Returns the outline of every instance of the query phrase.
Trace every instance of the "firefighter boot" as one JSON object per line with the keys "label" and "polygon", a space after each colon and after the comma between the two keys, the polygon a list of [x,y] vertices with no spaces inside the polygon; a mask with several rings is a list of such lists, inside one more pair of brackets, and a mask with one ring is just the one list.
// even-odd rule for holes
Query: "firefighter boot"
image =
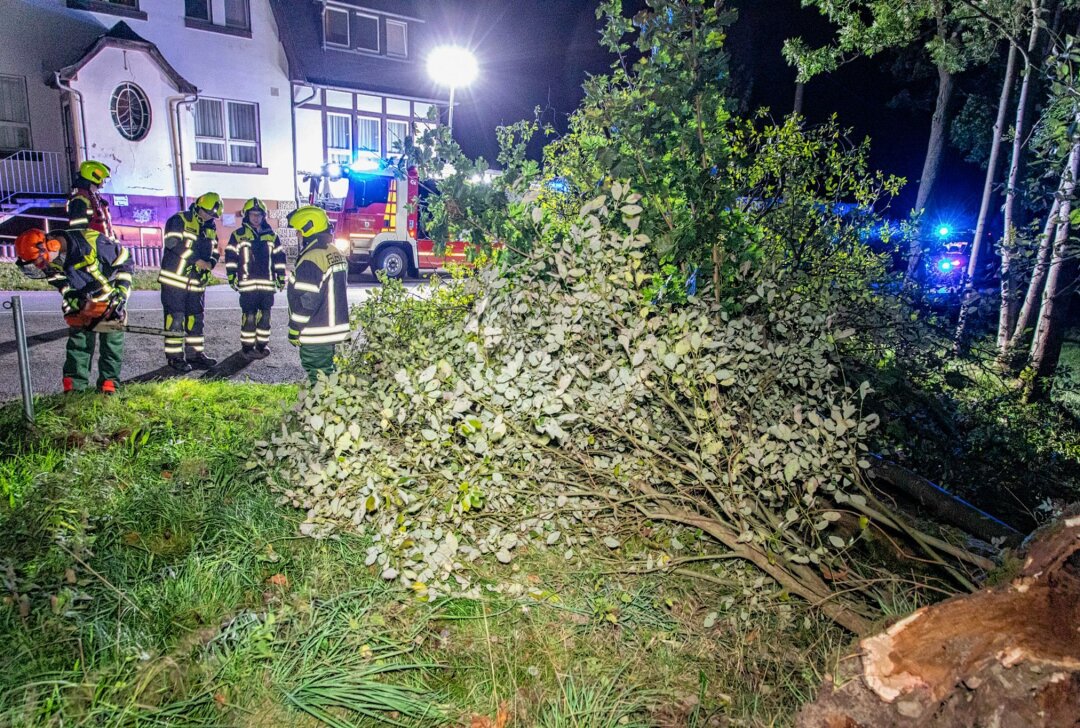
{"label": "firefighter boot", "polygon": [[252,361],[262,358],[261,356],[257,354],[254,346],[249,344],[244,344],[242,347],[241,354],[245,360]]}
{"label": "firefighter boot", "polygon": [[191,368],[208,370],[217,365],[218,361],[217,360],[206,356],[204,352],[199,351],[192,354],[188,354],[187,361]]}
{"label": "firefighter boot", "polygon": [[263,359],[268,357],[271,353],[270,349],[268,345],[264,343],[256,344],[255,351],[255,357],[258,359]]}
{"label": "firefighter boot", "polygon": [[99,391],[104,395],[115,395],[117,392],[117,388],[116,381],[111,379],[106,379],[99,385]]}
{"label": "firefighter boot", "polygon": [[182,357],[169,357],[167,360],[167,365],[174,370],[180,373],[188,373],[194,368]]}

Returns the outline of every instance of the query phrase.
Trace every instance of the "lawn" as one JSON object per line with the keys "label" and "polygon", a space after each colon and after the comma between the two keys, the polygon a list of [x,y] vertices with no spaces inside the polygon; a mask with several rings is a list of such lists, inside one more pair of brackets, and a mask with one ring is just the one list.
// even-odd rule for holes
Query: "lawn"
{"label": "lawn", "polygon": [[511,565],[477,564],[469,577],[483,585],[480,597],[424,601],[366,564],[368,539],[353,533],[319,541],[297,535],[302,513],[278,504],[274,494],[244,468],[255,441],[274,428],[297,397],[295,386],[175,381],[126,387],[115,399],[89,395],[42,398],[33,432],[21,425],[14,403],[0,409],[0,573],[4,577],[0,615],[0,726],[164,725],[233,726],[470,725],[496,725],[500,707],[516,726],[722,725],[732,717],[753,725],[785,724],[843,650],[847,637],[734,561],[718,563],[709,582],[670,573],[633,574],[605,548],[584,571],[568,572],[559,552],[524,553]]}

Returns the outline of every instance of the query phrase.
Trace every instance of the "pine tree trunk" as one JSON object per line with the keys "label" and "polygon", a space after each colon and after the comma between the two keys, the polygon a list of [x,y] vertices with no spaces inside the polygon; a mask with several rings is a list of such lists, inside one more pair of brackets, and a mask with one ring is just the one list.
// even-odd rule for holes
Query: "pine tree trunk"
{"label": "pine tree trunk", "polygon": [[[1022,158],[1023,138],[1026,132],[1026,115],[1033,73],[1032,58],[1038,47],[1042,9],[1042,0],[1031,0],[1031,29],[1027,51],[1024,61],[1024,71],[1015,119],[1011,161],[1006,190],[1003,220],[1003,240],[1001,245],[1000,292],[1000,304],[997,337],[997,346],[1000,361],[1006,362],[1009,356],[1009,347],[1017,325],[1018,289],[1016,283],[1016,274],[1013,264],[1016,231],[1015,220],[1016,197]],[[1052,211],[1051,218],[1057,213]]]}
{"label": "pine tree trunk", "polygon": [[961,288],[962,294],[962,304],[954,339],[957,352],[964,347],[967,336],[966,330],[977,301],[975,290],[975,281],[983,239],[986,233],[986,224],[993,195],[1004,128],[1013,86],[1015,82],[1017,47],[1010,43],[1005,74],[1001,90],[982,194],[981,202],[967,267],[965,271]]}
{"label": "pine tree trunk", "polygon": [[[938,66],[939,81],[938,90],[931,126],[927,151],[922,172],[920,178],[915,210],[920,213],[924,210],[932,192],[940,169],[947,133],[948,109],[956,82],[953,76],[946,68]],[[921,260],[921,242],[917,234],[909,247],[907,274],[906,278],[909,283],[913,280]]]}

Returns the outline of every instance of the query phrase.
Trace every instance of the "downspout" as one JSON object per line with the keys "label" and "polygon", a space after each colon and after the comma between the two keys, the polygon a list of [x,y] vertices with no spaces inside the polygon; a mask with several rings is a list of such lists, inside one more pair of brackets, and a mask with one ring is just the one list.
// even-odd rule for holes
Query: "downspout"
{"label": "downspout", "polygon": [[[294,186],[295,202],[299,207],[300,201],[299,189],[295,179],[299,175],[298,164],[297,139],[297,134],[296,111],[298,107],[314,99],[318,94],[318,88],[312,85],[311,90],[311,95],[306,98],[298,100],[292,99],[292,157],[294,173]],[[292,84],[290,81],[290,91],[292,97]]]}
{"label": "downspout", "polygon": [[[69,85],[65,85],[61,79],[59,72],[54,72],[54,81],[58,88],[74,96],[77,101],[78,107],[79,124],[77,130],[73,124],[73,129],[80,137],[82,153],[80,158],[76,159],[80,163],[88,160],[87,139],[85,120],[83,94]],[[76,142],[76,153],[78,158],[78,153],[80,144]]]}
{"label": "downspout", "polygon": [[176,186],[176,192],[180,209],[184,209],[186,205],[186,181],[184,171],[183,140],[180,116],[180,105],[195,103],[198,99],[198,93],[167,97],[169,111],[171,144],[173,148],[174,178]]}

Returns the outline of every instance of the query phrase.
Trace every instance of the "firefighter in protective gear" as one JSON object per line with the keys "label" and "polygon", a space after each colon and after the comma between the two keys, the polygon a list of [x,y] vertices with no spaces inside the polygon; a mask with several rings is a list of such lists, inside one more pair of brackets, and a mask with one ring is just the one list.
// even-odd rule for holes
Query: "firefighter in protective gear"
{"label": "firefighter in protective gear", "polygon": [[280,240],[266,219],[267,211],[265,204],[256,197],[246,201],[242,208],[243,224],[231,236],[225,251],[225,263],[229,284],[240,294],[242,355],[249,360],[266,358],[270,353],[269,347],[271,314],[275,293],[283,289],[286,281],[286,256]]}
{"label": "firefighter in protective gear", "polygon": [[164,328],[174,334],[163,339],[168,366],[181,373],[190,372],[193,368],[210,369],[218,362],[204,354],[204,307],[205,289],[219,258],[215,219],[222,215],[223,205],[219,195],[211,192],[203,194],[192,203],[187,211],[176,213],[165,223],[164,246],[158,280],[161,285],[161,297],[165,320]]}
{"label": "firefighter in protective gear", "polygon": [[110,168],[99,161],[88,160],[80,165],[79,176],[69,196],[67,205],[68,229],[77,230],[93,229],[113,240],[118,240],[112,226],[108,202],[101,197],[99,190],[110,176]]}
{"label": "firefighter in protective gear", "polygon": [[293,275],[288,285],[288,298],[290,313],[289,343],[299,347],[300,360],[312,383],[316,383],[319,372],[329,374],[334,371],[334,347],[349,338],[350,332],[347,292],[348,262],[333,245],[333,229],[325,211],[315,206],[302,206],[288,217],[288,224],[298,231],[302,241],[300,252]]}
{"label": "firefighter in protective gear", "polygon": [[70,327],[63,370],[63,392],[82,391],[88,387],[94,350],[99,345],[97,389],[103,393],[114,394],[120,378],[124,341],[124,331],[94,332],[94,325],[104,321],[123,323],[126,319],[126,306],[132,283],[133,262],[127,249],[95,230],[55,231],[47,234],[35,228],[21,234],[16,241],[16,253],[19,265],[28,275],[44,277],[63,296],[62,311]]}

